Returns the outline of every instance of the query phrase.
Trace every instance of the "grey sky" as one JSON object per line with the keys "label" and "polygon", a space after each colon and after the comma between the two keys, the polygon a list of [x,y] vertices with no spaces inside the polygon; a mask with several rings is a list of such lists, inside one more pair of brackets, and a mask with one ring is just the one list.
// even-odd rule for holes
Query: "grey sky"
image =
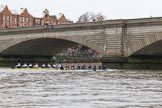
{"label": "grey sky", "polygon": [[33,16],[40,17],[42,16],[42,11],[46,8],[49,10],[51,15],[58,15],[59,13],[63,13],[70,19],[76,21],[81,14],[87,11],[100,12],[106,16],[108,20],[109,19],[119,19],[138,18],[154,16],[152,17],[158,17],[162,16],[162,0],[0,0],[0,5],[8,5],[9,8],[18,10],[21,8],[28,8],[29,11]]}

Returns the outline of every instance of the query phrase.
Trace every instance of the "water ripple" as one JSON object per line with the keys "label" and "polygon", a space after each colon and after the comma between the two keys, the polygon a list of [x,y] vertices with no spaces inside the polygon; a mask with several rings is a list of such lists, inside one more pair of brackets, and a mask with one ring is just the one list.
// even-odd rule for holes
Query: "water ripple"
{"label": "water ripple", "polygon": [[153,71],[141,70],[129,70],[115,71],[93,72],[58,72],[46,70],[24,70],[0,69],[0,107],[5,108],[162,108],[162,72],[157,70],[158,71],[152,70]]}

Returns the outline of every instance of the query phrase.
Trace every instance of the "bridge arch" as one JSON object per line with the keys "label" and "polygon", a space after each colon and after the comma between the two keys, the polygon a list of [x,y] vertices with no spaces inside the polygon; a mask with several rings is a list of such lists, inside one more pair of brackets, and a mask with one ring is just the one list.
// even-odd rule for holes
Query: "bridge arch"
{"label": "bridge arch", "polygon": [[[13,50],[22,52],[24,51],[16,50],[14,49],[16,48],[20,48],[21,50],[24,48],[19,46],[24,45],[26,49],[28,44],[29,46],[29,43],[31,47],[33,41],[35,43],[39,42],[38,43],[40,42],[44,44],[42,45],[48,44],[48,42],[64,42],[59,45],[63,45],[65,44],[64,48],[65,47],[66,49],[66,45],[68,46],[76,44],[80,44],[84,46],[88,47],[100,53],[102,53],[101,49],[98,44],[93,41],[88,39],[83,36],[67,36],[67,34],[63,34],[61,37],[60,35],[58,36],[56,32],[56,34],[48,33],[39,33],[35,34],[15,35],[10,36],[6,36],[0,39],[1,42],[4,42],[0,44],[1,48],[1,54],[11,53]],[[35,44],[36,47],[39,44]],[[57,45],[55,44],[50,44],[53,45]],[[50,47],[49,50],[51,50]],[[28,50],[31,51],[33,50]],[[40,53],[39,50],[38,52]],[[43,42],[44,41],[46,42]]]}
{"label": "bridge arch", "polygon": [[156,32],[158,33],[149,34],[142,39],[140,39],[134,43],[130,46],[129,45],[128,52],[129,53],[128,56],[145,55],[150,55],[148,56],[157,55],[155,56],[160,55],[162,55],[162,32]]}

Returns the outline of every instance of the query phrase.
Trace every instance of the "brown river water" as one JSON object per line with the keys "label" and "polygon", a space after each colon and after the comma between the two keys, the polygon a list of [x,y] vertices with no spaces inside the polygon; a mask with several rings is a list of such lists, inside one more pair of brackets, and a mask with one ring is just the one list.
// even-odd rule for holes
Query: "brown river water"
{"label": "brown river water", "polygon": [[158,70],[108,70],[97,72],[99,71],[62,71],[48,70],[16,69],[6,69],[0,68],[0,108],[162,108],[162,71]]}

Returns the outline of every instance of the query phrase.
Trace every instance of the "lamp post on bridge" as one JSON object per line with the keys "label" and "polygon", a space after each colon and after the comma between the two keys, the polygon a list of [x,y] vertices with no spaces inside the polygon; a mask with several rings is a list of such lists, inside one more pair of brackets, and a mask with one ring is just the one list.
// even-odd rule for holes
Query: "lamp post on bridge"
{"label": "lamp post on bridge", "polygon": [[45,20],[45,23],[43,23],[47,26],[48,25],[48,21],[47,17],[49,16],[49,12],[46,8],[43,12]]}

